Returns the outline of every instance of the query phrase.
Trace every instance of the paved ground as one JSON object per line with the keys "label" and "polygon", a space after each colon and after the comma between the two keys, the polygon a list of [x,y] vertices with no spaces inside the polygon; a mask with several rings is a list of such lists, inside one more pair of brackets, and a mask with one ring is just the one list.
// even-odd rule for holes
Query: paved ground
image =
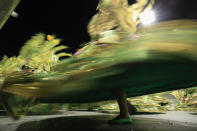
{"label": "paved ground", "polygon": [[17,121],[12,120],[6,116],[1,114],[0,117],[0,131],[46,131],[44,130],[51,131],[77,131],[81,130],[100,131],[197,131],[197,113],[187,112],[168,112],[165,114],[150,114],[152,113],[146,114],[142,113],[137,115],[133,115],[133,120],[134,120],[133,124],[121,125],[110,125],[106,122],[114,117],[114,114],[100,113],[96,112],[78,111],[65,111],[60,114],[56,115],[36,116],[26,116],[21,119]]}

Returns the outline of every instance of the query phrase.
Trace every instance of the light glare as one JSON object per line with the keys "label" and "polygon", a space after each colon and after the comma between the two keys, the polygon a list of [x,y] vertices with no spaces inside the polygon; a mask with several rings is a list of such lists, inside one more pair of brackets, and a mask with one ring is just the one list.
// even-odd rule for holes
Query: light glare
{"label": "light glare", "polygon": [[149,25],[155,21],[155,15],[153,11],[146,11],[142,13],[141,12],[140,17],[142,24],[147,25]]}

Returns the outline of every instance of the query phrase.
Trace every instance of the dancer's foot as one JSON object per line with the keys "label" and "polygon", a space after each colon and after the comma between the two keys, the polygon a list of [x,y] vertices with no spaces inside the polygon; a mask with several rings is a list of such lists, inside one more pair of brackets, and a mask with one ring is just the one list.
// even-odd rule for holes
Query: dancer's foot
{"label": "dancer's foot", "polygon": [[132,123],[132,119],[131,116],[124,117],[119,115],[113,119],[108,121],[109,124],[131,124]]}

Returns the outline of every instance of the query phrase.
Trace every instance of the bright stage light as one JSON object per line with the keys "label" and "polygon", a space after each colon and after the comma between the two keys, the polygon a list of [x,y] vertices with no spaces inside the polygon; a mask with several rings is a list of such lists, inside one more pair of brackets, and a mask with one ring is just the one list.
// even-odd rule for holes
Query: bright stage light
{"label": "bright stage light", "polygon": [[140,17],[142,24],[147,25],[149,25],[155,21],[155,13],[152,11],[146,11],[142,13],[141,12]]}

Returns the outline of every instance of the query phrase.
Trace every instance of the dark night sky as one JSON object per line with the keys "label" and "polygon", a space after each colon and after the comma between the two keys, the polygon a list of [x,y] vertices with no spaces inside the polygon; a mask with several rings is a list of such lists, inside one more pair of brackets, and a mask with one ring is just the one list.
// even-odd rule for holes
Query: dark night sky
{"label": "dark night sky", "polygon": [[[99,0],[38,0],[22,0],[18,6],[15,11],[19,13],[19,18],[14,18],[10,17],[8,21],[0,32],[0,41],[1,45],[0,52],[0,58],[5,54],[9,56],[18,55],[19,50],[26,40],[27,40],[34,34],[40,32],[51,34],[56,34],[58,38],[63,39],[62,43],[71,46],[71,52],[75,51],[80,43],[89,41],[89,37],[86,31],[86,27],[90,19],[96,12],[96,7]],[[171,19],[175,19],[188,18],[197,19],[197,0],[156,0],[154,7],[155,13],[156,11],[158,21],[163,21]],[[130,4],[134,1],[130,0]]]}

